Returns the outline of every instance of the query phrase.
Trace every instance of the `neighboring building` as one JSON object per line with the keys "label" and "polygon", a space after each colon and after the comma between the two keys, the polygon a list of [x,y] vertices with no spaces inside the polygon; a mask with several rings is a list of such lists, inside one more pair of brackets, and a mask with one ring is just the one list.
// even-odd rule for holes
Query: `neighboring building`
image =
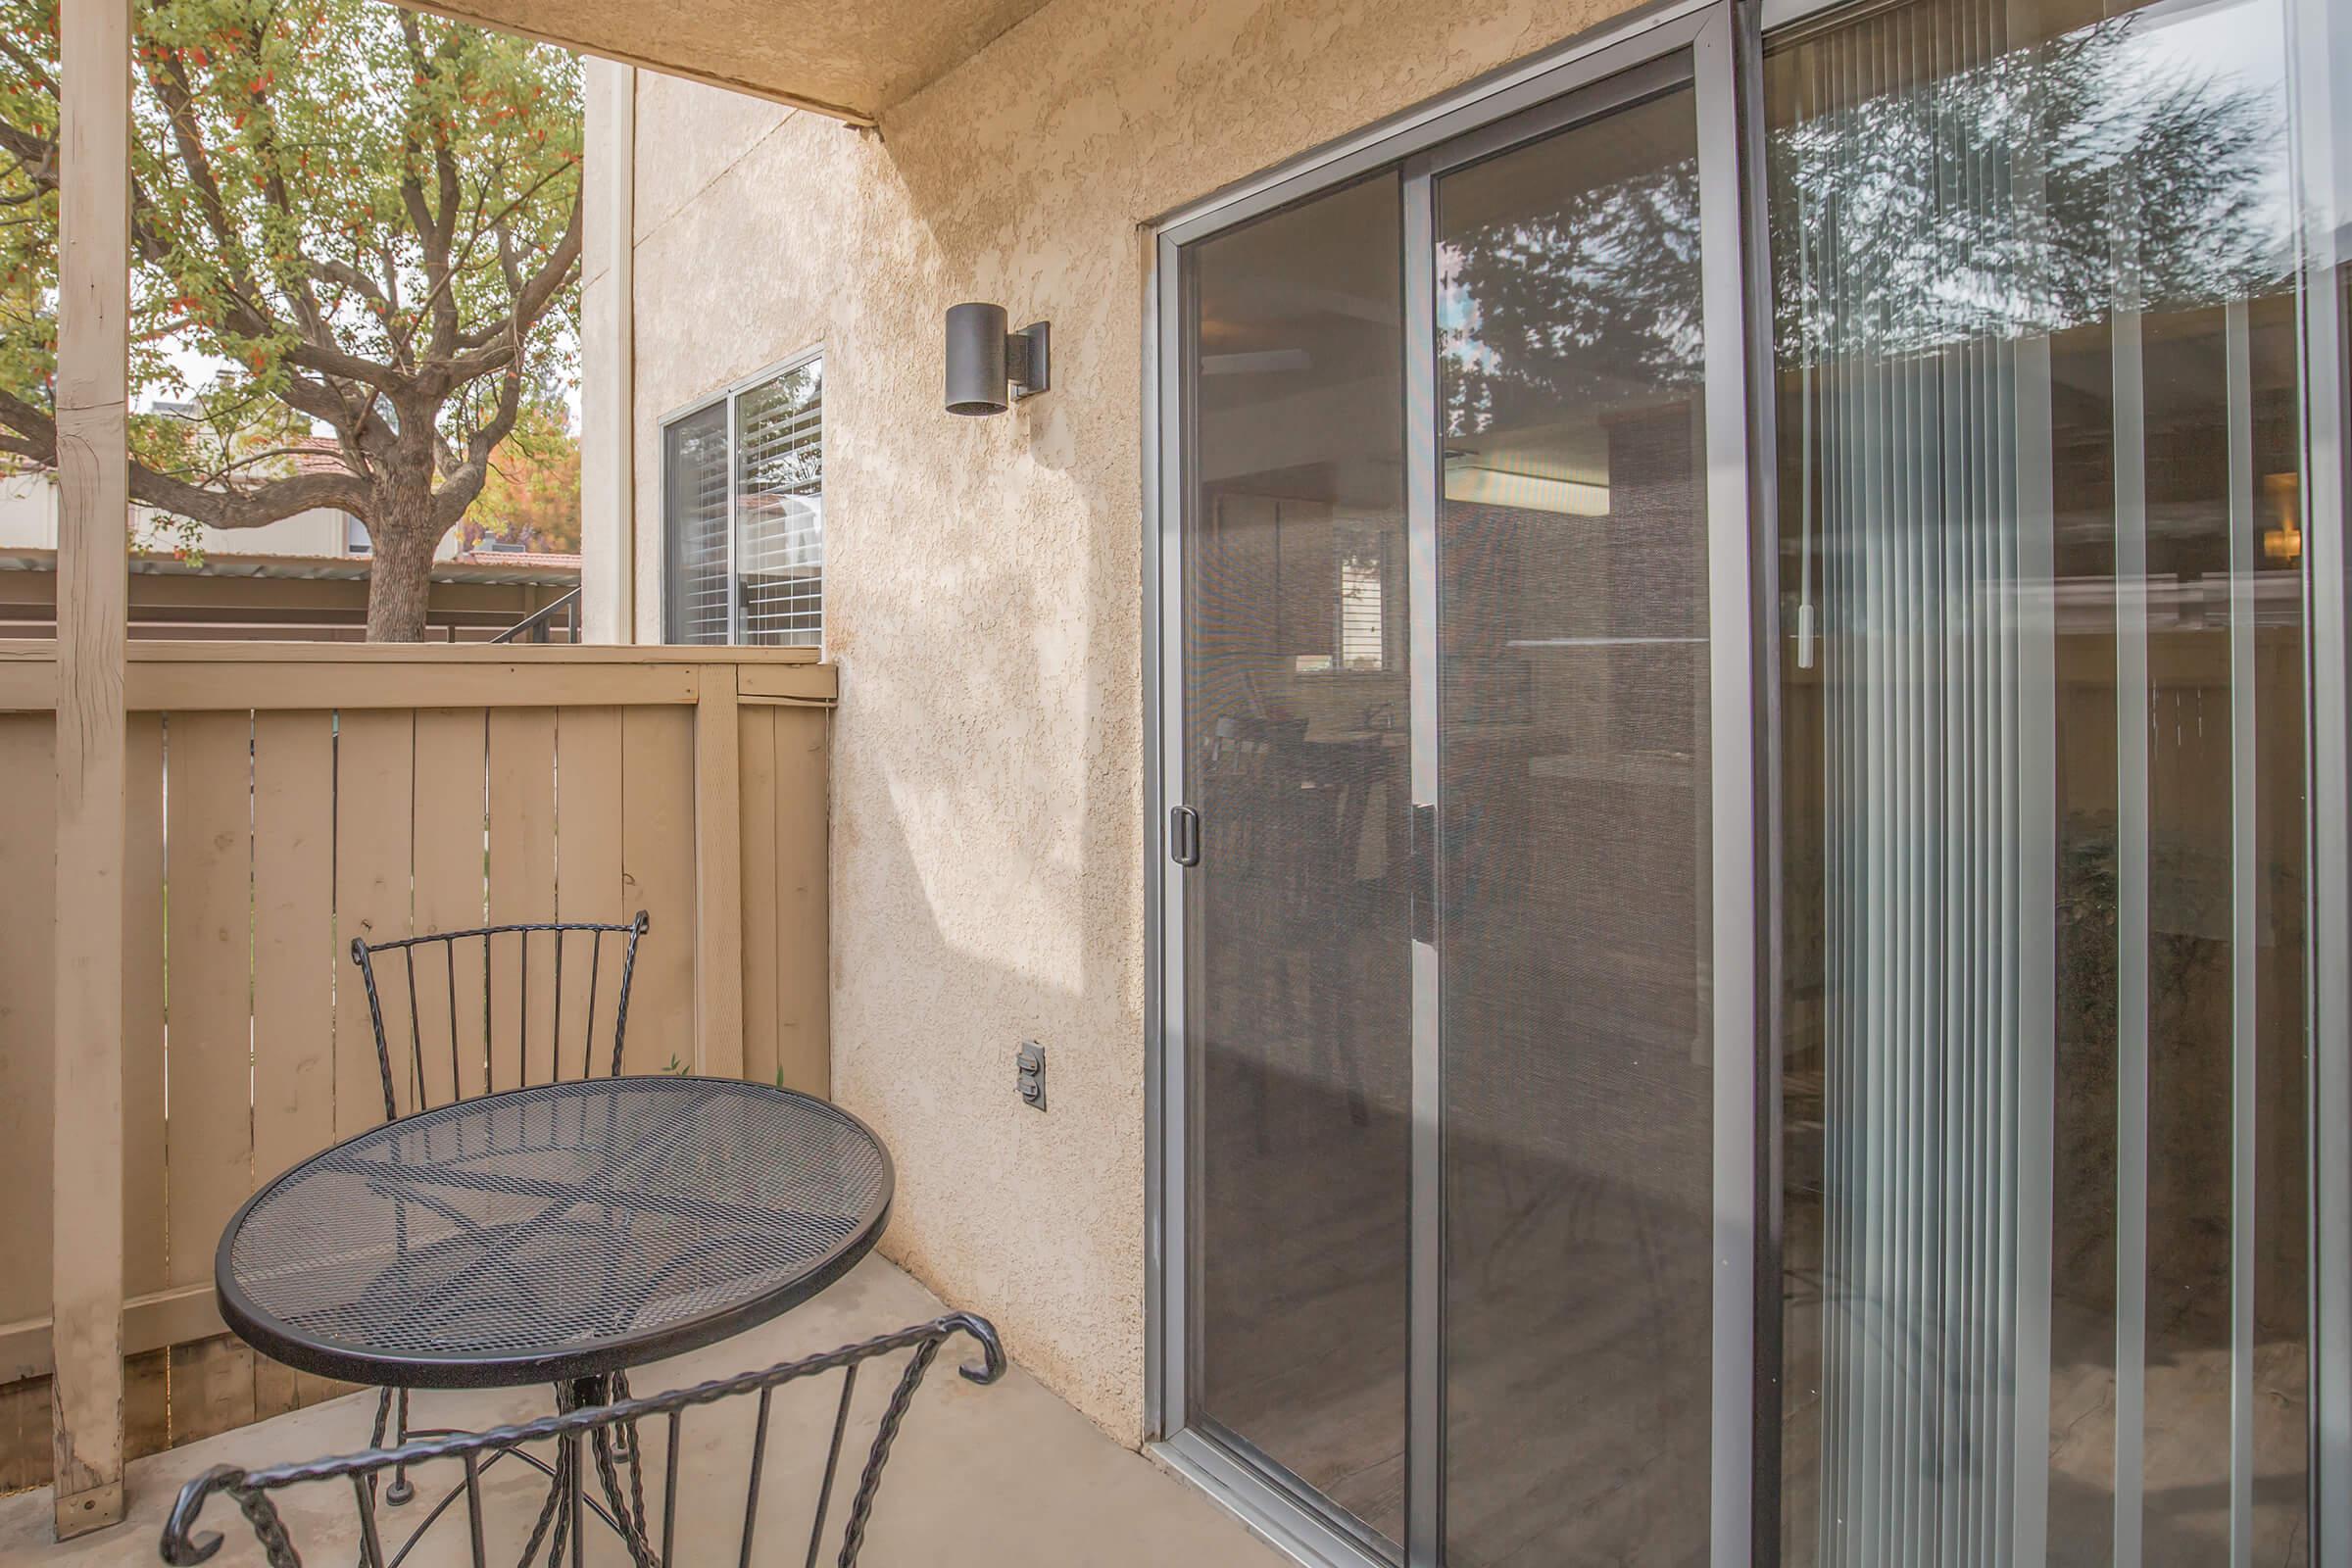
{"label": "neighboring building", "polygon": [[[831,777],[834,1087],[899,1159],[891,1255],[1003,1325],[1027,1365],[1116,1435],[1160,1450],[1312,1560],[1997,1563],[2298,1560],[2352,1389],[2318,1353],[2352,1325],[2352,1231],[2344,1226],[2341,1031],[2315,1036],[2313,931],[2344,906],[2342,584],[2312,577],[2312,518],[2340,523],[2345,294],[2321,195],[2351,101],[2310,0],[1663,4],[1053,0],[1004,8],[977,51],[881,110],[879,133],[672,77],[597,67],[592,151],[587,418],[627,450],[592,456],[586,549],[607,632],[645,641],[757,638],[776,556],[807,583],[797,622],[842,670]],[[970,300],[1052,325],[1051,390],[992,419],[943,414],[943,314]],[[1010,1093],[1023,1040],[1052,1054],[1050,1118]]]}
{"label": "neighboring building", "polygon": [[[356,517],[337,509],[315,508],[258,528],[237,530],[199,528],[193,550],[207,557],[270,556],[274,557],[338,558],[367,552],[366,532]],[[0,549],[56,549],[59,502],[54,476],[44,469],[0,474]],[[150,508],[134,506],[132,525],[134,544],[142,555],[172,555],[184,547],[177,525]]]}
{"label": "neighboring building", "polygon": [[[131,635],[142,638],[360,640],[364,637],[369,558],[366,528],[354,514],[318,507],[254,529],[200,528],[192,542],[155,510],[139,506],[133,511],[130,602]],[[461,552],[454,529],[436,551],[427,619],[429,638],[473,641],[496,636],[578,586],[579,556],[501,550]],[[55,478],[45,470],[0,473],[0,638],[54,636],[55,569],[59,501]],[[296,459],[305,466],[335,461],[323,451]]]}

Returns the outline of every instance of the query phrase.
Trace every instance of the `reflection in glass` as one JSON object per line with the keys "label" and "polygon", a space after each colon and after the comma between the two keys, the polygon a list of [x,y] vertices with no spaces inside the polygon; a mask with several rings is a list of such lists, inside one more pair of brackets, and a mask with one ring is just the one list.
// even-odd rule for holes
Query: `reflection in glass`
{"label": "reflection in glass", "polygon": [[2094,4],[1912,0],[1811,34],[1767,59],[1767,99],[1780,399],[1784,1224],[1783,1560],[1795,1565],[2306,1561],[2303,730],[2300,421],[2280,5],[2261,0],[2103,16]]}
{"label": "reflection in glass", "polygon": [[1446,1559],[1450,1565],[1705,1561],[1708,1542],[1712,1089],[1708,957],[1707,585],[1693,101],[1686,86],[1438,178],[1435,192],[1444,491],[1439,533],[1441,929],[1445,1232]]}
{"label": "reflection in glass", "polygon": [[1187,875],[1186,1020],[1192,1083],[1193,1395],[1196,1411],[1392,1542],[1402,1540],[1410,1020],[1406,652],[1400,192],[1392,172],[1187,248],[1189,471],[1184,586],[1186,798],[1201,815],[1200,863]]}

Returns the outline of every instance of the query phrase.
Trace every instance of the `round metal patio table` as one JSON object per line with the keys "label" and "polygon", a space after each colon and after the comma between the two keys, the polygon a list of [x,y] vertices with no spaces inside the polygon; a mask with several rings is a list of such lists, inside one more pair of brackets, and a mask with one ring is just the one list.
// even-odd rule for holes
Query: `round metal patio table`
{"label": "round metal patio table", "polygon": [[[303,1162],[257,1193],[227,1224],[216,1256],[216,1286],[224,1322],[256,1350],[303,1371],[403,1391],[554,1384],[560,1410],[627,1396],[627,1369],[711,1344],[768,1320],[820,1292],[870,1250],[888,1219],[894,1169],[878,1138],[855,1116],[806,1095],[735,1080],[667,1076],[589,1080],[514,1090],[447,1104],[375,1127]],[[576,1564],[583,1505],[622,1536],[636,1564],[651,1565],[633,1428],[615,1444],[598,1432],[594,1466],[605,1499],[589,1500],[588,1466],[573,1441],[550,1464],[529,1458],[552,1482],[524,1558],[527,1562],[566,1497]],[[404,1466],[385,1500],[401,1504],[411,1494]],[[455,1500],[455,1492],[416,1526],[419,1537]],[[372,1492],[361,1503],[373,1542]],[[410,1439],[457,1436],[410,1429]],[[555,1525],[557,1555],[567,1527]]]}
{"label": "round metal patio table", "polygon": [[823,1290],[871,1250],[888,1217],[895,1176],[886,1150],[861,1121],[824,1101],[760,1084],[709,1078],[639,1077],[562,1083],[462,1101],[375,1127],[303,1162],[258,1192],[226,1226],[216,1256],[216,1286],[226,1326],[263,1354],[299,1369],[367,1385],[430,1389],[579,1384],[710,1344],[766,1321]]}

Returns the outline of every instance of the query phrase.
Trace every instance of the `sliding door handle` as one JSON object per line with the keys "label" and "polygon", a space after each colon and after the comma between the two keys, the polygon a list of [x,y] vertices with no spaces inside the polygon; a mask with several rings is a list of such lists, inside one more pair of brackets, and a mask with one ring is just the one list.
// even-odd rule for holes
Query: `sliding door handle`
{"label": "sliding door handle", "polygon": [[1437,849],[1437,808],[1433,805],[1415,804],[1411,810],[1412,936],[1415,941],[1434,945],[1437,937],[1438,854]]}
{"label": "sliding door handle", "polygon": [[1200,847],[1200,820],[1198,812],[1188,806],[1177,806],[1169,810],[1168,853],[1176,864],[1193,867],[1199,863]]}

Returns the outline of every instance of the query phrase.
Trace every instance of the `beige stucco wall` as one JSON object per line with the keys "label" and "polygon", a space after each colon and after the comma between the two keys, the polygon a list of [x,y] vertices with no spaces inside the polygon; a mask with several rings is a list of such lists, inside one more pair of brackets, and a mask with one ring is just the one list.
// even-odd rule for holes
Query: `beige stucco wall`
{"label": "beige stucco wall", "polygon": [[[815,343],[827,349],[827,641],[842,673],[832,790],[833,1081],[840,1101],[876,1125],[898,1158],[900,1201],[884,1250],[947,1298],[995,1317],[1018,1359],[1124,1442],[1142,1437],[1145,1324],[1144,865],[1140,516],[1143,233],[1150,219],[1628,10],[1621,0],[1056,0],[886,118],[878,134],[640,72],[636,98],[635,413],[639,635],[659,637],[659,418],[733,379]],[[941,412],[941,316],[966,298],[1053,320],[1055,390],[1001,418],[958,419]],[[1027,1037],[1047,1045],[1051,1110],[1040,1116],[1015,1098],[1013,1055]]]}

